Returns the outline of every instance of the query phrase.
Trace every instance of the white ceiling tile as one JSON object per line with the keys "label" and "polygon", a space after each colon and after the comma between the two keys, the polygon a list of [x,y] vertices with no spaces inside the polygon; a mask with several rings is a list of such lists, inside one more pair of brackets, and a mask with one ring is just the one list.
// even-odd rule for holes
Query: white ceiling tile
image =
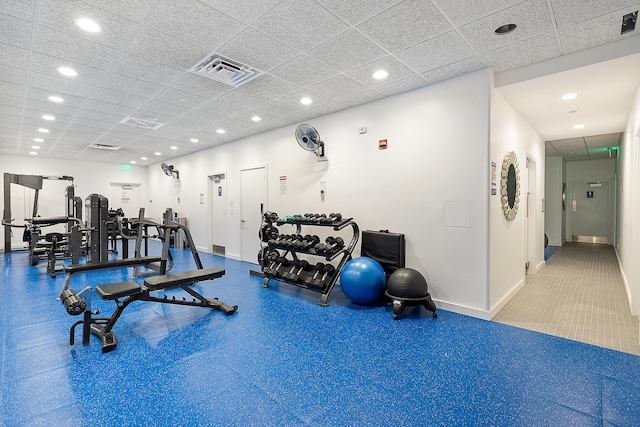
{"label": "white ceiling tile", "polygon": [[188,129],[178,127],[170,125],[166,125],[150,132],[150,135],[173,140],[177,138],[181,138],[185,136],[190,135],[191,131]]}
{"label": "white ceiling tile", "polygon": [[109,126],[107,127],[110,128],[116,123],[122,120],[125,117],[121,114],[111,114],[103,112],[96,111],[85,108],[81,108],[75,116],[77,120],[81,122],[87,120],[87,125],[92,126],[90,123],[94,121],[100,122],[103,124],[99,127]]}
{"label": "white ceiling tile", "polygon": [[305,55],[301,55],[291,60],[274,69],[269,73],[302,87],[308,87],[337,75],[337,71],[324,65],[313,59]]}
{"label": "white ceiling tile", "polygon": [[[52,103],[48,101],[44,101],[36,99],[26,99],[24,104],[26,108],[39,111],[47,111],[53,114],[62,114],[72,116],[76,114],[78,110],[77,107],[61,104]],[[32,91],[32,88],[27,89]]]}
{"label": "white ceiling tile", "polygon": [[147,102],[139,109],[132,113],[134,117],[144,118],[147,116],[153,116],[158,117],[159,121],[163,123],[166,123],[192,110],[191,108],[163,102],[154,99]]}
{"label": "white ceiling tile", "polygon": [[383,86],[378,89],[379,91],[387,96],[390,96],[406,92],[412,90],[420,88],[428,85],[429,83],[427,80],[420,76],[412,76],[405,79]]}
{"label": "white ceiling tile", "polygon": [[122,120],[127,115],[137,107],[133,106],[126,106],[96,99],[89,99],[83,104],[83,109],[94,111],[100,113],[104,113],[116,116],[120,116]]}
{"label": "white ceiling tile", "polygon": [[300,87],[289,82],[268,74],[264,74],[242,85],[242,89],[254,93],[270,98],[276,99],[299,90]]}
{"label": "white ceiling tile", "polygon": [[132,134],[139,135],[147,134],[151,131],[149,129],[141,128],[134,126],[119,123],[111,129],[110,133],[119,133],[121,132],[125,134]]}
{"label": "white ceiling tile", "polygon": [[[374,88],[395,82],[417,74],[399,61],[391,56],[387,56],[376,60],[370,63],[346,73],[347,75],[364,84]],[[390,74],[385,80],[376,80],[371,76],[374,72],[381,69],[386,71]]]}
{"label": "white ceiling tile", "polygon": [[203,58],[210,53],[211,50],[198,47],[154,29],[143,27],[131,43],[128,49],[128,53],[178,69],[186,71],[192,67]]}
{"label": "white ceiling tile", "polygon": [[254,0],[235,0],[231,1],[209,0],[202,0],[202,2],[244,23],[250,23],[252,22],[267,12],[280,2],[282,0],[262,0],[258,1]]}
{"label": "white ceiling tile", "polygon": [[104,88],[96,88],[92,95],[92,99],[107,102],[113,104],[118,104],[130,107],[134,107],[138,108],[148,100],[147,98],[135,95],[117,90]]}
{"label": "white ceiling tile", "polygon": [[66,60],[67,64],[60,64],[73,67],[75,63],[84,64],[96,68],[106,68],[113,64],[117,57],[118,51],[112,48],[91,41],[80,37],[76,37],[59,31],[44,27],[39,28],[33,50],[51,56]]}
{"label": "white ceiling tile", "polygon": [[[599,0],[550,0],[551,5],[555,18],[557,24],[559,28],[571,25],[607,14],[614,11],[620,11],[631,6],[637,5],[637,0],[609,0],[605,1]],[[621,25],[622,21],[622,15],[626,13],[632,12],[639,9],[636,8],[619,14],[618,24]]]}
{"label": "white ceiling tile", "polygon": [[0,81],[0,94],[2,94],[17,97],[24,97],[25,87],[22,85],[8,82]]}
{"label": "white ceiling tile", "polygon": [[[527,40],[501,48],[484,53],[479,55],[480,60],[492,68],[495,72],[499,72],[509,69],[517,68],[529,64],[546,60],[560,55],[560,50],[554,33],[549,33]],[[523,56],[523,52],[528,53]]]}
{"label": "white ceiling tile", "polygon": [[515,5],[523,2],[523,0],[486,0],[480,1],[458,0],[431,0],[455,26],[459,26],[474,21]]}
{"label": "white ceiling tile", "polygon": [[391,52],[397,51],[451,29],[450,25],[430,1],[418,0],[406,0],[401,3],[364,22],[357,27],[362,33],[381,46]]}
{"label": "white ceiling tile", "polygon": [[284,0],[256,21],[253,25],[272,37],[298,50],[305,51],[346,30],[349,26],[312,0]]}
{"label": "white ceiling tile", "polygon": [[162,91],[164,86],[150,82],[129,77],[113,73],[110,73],[99,85],[100,87],[119,90],[144,97],[150,97]]}
{"label": "white ceiling tile", "polygon": [[247,28],[219,49],[219,53],[240,62],[258,69],[265,72],[291,59],[299,54],[298,51],[256,30],[252,28]]}
{"label": "white ceiling tile", "polygon": [[10,95],[0,94],[0,105],[8,106],[18,108],[22,108],[24,101],[23,97],[14,96]]}
{"label": "white ceiling tile", "polygon": [[64,94],[74,95],[80,97],[88,97],[92,92],[94,88],[93,86],[73,80],[62,78],[32,72],[29,73],[28,84],[31,87],[62,94],[64,99]]}
{"label": "white ceiling tile", "polygon": [[204,106],[187,113],[179,118],[179,120],[193,121],[197,124],[198,129],[203,127],[208,126],[223,120],[226,116],[222,114],[215,113],[211,111],[205,106]]}
{"label": "white ceiling tile", "polygon": [[175,89],[213,100],[226,93],[234,89],[233,87],[225,84],[190,73],[188,73],[183,75],[169,87]]}
{"label": "white ceiling tile", "polygon": [[378,14],[402,1],[403,0],[351,0],[347,1],[343,0],[317,0],[317,2],[348,23],[352,25],[356,25]]}
{"label": "white ceiling tile", "polygon": [[35,0],[3,0],[0,4],[0,12],[11,16],[30,21],[32,21],[35,7]]}
{"label": "white ceiling tile", "polygon": [[3,43],[20,48],[29,49],[31,41],[32,29],[33,26],[31,22],[8,15],[0,14],[0,39]]}
{"label": "white ceiling tile", "polygon": [[440,67],[466,58],[472,55],[472,51],[462,39],[457,32],[452,30],[434,37],[430,39],[395,53],[394,56],[410,67],[416,72],[420,73]]}
{"label": "white ceiling tile", "polygon": [[[128,43],[138,30],[140,24],[93,5],[79,1],[59,0],[49,0],[40,2],[39,15],[40,28],[45,27],[60,31],[79,38],[83,38],[96,43],[119,49],[126,47]],[[82,17],[93,19],[102,27],[102,31],[94,33],[84,31],[75,24],[76,20]]]}
{"label": "white ceiling tile", "polygon": [[163,90],[154,97],[155,100],[177,105],[182,107],[197,108],[211,100],[208,98],[196,95],[170,87]]}
{"label": "white ceiling tile", "polygon": [[243,89],[235,89],[210,102],[203,106],[208,111],[225,116],[234,116],[238,114],[269,102],[270,99],[257,94],[242,90]]}
{"label": "white ceiling tile", "polygon": [[622,21],[620,13],[611,13],[593,19],[569,26],[558,29],[558,32],[563,53],[570,53],[613,42],[621,39],[640,36],[637,31],[631,32],[621,35],[621,23]]}
{"label": "white ceiling tile", "polygon": [[13,67],[21,68],[26,70],[28,68],[29,60],[29,50],[20,48],[6,44],[4,44],[0,39],[0,65],[5,65]]}
{"label": "white ceiling tile", "polygon": [[71,125],[76,125],[87,126],[85,127],[100,129],[100,134],[101,134],[113,127],[114,123],[117,123],[117,119],[112,122],[107,122],[103,120],[88,118],[86,116],[82,117],[80,116],[76,116]]}
{"label": "white ceiling tile", "polygon": [[477,71],[486,67],[477,56],[473,56],[436,69],[431,70],[421,74],[429,83],[434,83],[453,78],[476,71]]}
{"label": "white ceiling tile", "polygon": [[[294,106],[298,107],[301,111],[305,111],[330,102],[334,101],[333,99],[318,92],[318,91],[308,88],[306,88],[292,94],[279,98],[278,101]],[[309,97],[313,102],[309,105],[304,105],[299,102],[304,97]]]}
{"label": "white ceiling tile", "polygon": [[611,133],[609,134],[597,135],[585,137],[585,142],[587,147],[592,148],[613,147],[618,146],[619,142],[621,141],[622,135],[621,133]]}
{"label": "white ceiling tile", "polygon": [[157,2],[157,0],[107,0],[109,1],[101,0],[84,0],[86,2],[110,11],[138,22],[142,22],[153,8]]}
{"label": "white ceiling tile", "polygon": [[387,52],[355,30],[351,29],[310,50],[307,54],[318,61],[335,69],[342,72],[356,68],[379,58],[387,55]]}
{"label": "white ceiling tile", "polygon": [[352,107],[364,104],[378,100],[387,96],[382,93],[372,89],[370,90],[346,97],[339,101],[351,107]]}
{"label": "white ceiling tile", "polygon": [[204,48],[210,52],[215,50],[239,33],[245,26],[238,21],[196,0],[174,0],[162,2],[156,9],[145,24],[149,26],[177,38],[180,38],[190,43]]}
{"label": "white ceiling tile", "polygon": [[312,86],[311,89],[331,98],[338,100],[345,97],[369,90],[369,87],[361,83],[360,83],[349,77],[344,75],[339,75]]}
{"label": "white ceiling tile", "polygon": [[73,67],[79,74],[72,78],[62,76],[57,70],[60,66],[69,65],[69,62],[63,59],[37,52],[33,52],[31,56],[30,71],[36,73],[58,78],[62,80],[84,83],[84,84],[97,85],[104,79],[106,73],[104,69],[91,67],[80,63],[74,63]]}
{"label": "white ceiling tile", "polygon": [[[491,15],[460,27],[460,32],[475,51],[479,53],[493,50],[531,38],[553,30],[553,23],[549,14],[546,0],[530,0],[505,10],[502,10]],[[500,26],[511,23],[517,24],[516,30],[510,33],[499,35],[494,32]]]}
{"label": "white ceiling tile", "polygon": [[300,111],[300,107],[281,102],[276,100],[263,105],[252,109],[255,112],[259,115],[266,114],[270,114],[274,115],[278,117],[285,117],[296,113]]}
{"label": "white ceiling tile", "polygon": [[11,67],[3,65],[0,65],[0,81],[2,81],[19,85],[24,85],[27,80],[27,71],[23,69],[19,68]]}
{"label": "white ceiling tile", "polygon": [[183,75],[184,71],[174,68],[130,54],[125,52],[119,59],[112,71],[118,74],[123,75],[137,79],[155,83],[162,85],[167,85],[173,82]]}
{"label": "white ceiling tile", "polygon": [[315,115],[312,117],[318,117],[324,115],[329,114],[349,108],[349,106],[339,101],[333,101],[316,107],[309,110]]}
{"label": "white ceiling tile", "polygon": [[[62,94],[58,91],[54,91],[32,87],[27,87],[25,95],[25,99],[42,102],[42,107],[37,109],[46,108],[47,105],[54,108],[81,107],[87,98],[82,96],[76,96],[68,94]],[[63,95],[64,103],[56,103],[52,102],[47,98],[52,95],[56,95],[60,96]]]}

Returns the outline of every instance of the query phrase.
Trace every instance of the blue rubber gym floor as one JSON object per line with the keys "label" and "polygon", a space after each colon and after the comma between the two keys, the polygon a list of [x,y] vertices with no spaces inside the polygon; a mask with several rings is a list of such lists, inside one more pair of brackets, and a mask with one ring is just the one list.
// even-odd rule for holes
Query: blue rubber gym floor
{"label": "blue rubber gym floor", "polygon": [[[204,267],[225,267],[226,276],[194,287],[203,294],[240,307],[232,316],[205,308],[174,306],[149,302],[133,302],[113,328],[120,343],[114,351],[102,354],[100,341],[93,336],[90,345],[82,346],[78,329],[75,345],[69,346],[69,327],[80,318],[69,316],[57,299],[66,275],[49,278],[45,270],[31,266],[24,251],[1,256],[2,278],[1,323],[1,423],[6,426],[480,426],[640,426],[640,357],[440,310],[435,320],[421,307],[409,308],[394,322],[390,306],[359,306],[349,303],[338,286],[330,296],[328,308],[317,305],[318,294],[273,281],[271,288],[262,288],[262,279],[248,273],[258,266],[201,253]],[[70,287],[76,289],[130,279],[130,269],[105,271],[74,277]],[[172,272],[195,269],[189,250],[173,252],[177,262]],[[94,293],[93,306],[109,316],[116,304],[100,300]]]}

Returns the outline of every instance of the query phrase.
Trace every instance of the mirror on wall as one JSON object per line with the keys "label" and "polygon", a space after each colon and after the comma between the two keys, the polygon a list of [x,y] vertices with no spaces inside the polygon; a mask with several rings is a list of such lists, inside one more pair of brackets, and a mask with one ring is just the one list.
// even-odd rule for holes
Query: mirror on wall
{"label": "mirror on wall", "polygon": [[517,158],[515,152],[510,152],[505,155],[502,166],[501,181],[501,200],[505,219],[512,221],[516,218],[519,205],[520,187],[520,172]]}

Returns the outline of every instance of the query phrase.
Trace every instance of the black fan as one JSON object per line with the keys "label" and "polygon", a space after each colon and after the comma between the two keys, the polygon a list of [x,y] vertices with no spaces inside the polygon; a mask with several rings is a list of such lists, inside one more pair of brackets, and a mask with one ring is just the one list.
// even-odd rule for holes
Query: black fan
{"label": "black fan", "polygon": [[296,139],[299,145],[305,150],[314,152],[317,156],[319,161],[324,159],[325,161],[324,144],[315,128],[307,124],[302,124],[297,127],[295,133]]}
{"label": "black fan", "polygon": [[164,173],[168,176],[174,176],[175,173],[175,178],[179,180],[179,171],[174,169],[174,166],[163,162],[162,164],[161,162],[161,167]]}

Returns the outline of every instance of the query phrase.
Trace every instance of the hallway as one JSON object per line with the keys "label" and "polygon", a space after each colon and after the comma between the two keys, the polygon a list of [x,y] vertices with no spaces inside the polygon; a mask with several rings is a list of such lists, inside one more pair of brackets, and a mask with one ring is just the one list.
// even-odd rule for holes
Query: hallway
{"label": "hallway", "polygon": [[492,320],[498,322],[628,353],[640,355],[639,328],[637,319],[631,315],[616,255],[612,246],[577,243],[568,243],[556,251],[546,262],[546,266],[538,274],[526,276],[526,284]]}

